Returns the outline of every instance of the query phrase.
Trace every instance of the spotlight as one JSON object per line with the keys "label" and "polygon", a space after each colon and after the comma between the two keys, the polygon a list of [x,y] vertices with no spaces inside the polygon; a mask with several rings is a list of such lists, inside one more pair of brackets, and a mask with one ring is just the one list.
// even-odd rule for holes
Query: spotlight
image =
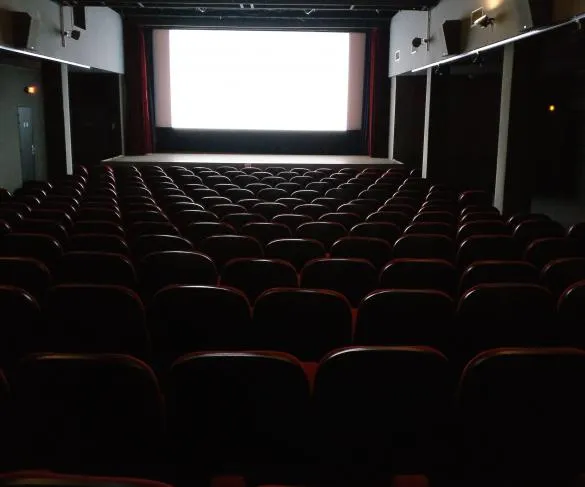
{"label": "spotlight", "polygon": [[416,37],[412,39],[412,46],[414,49],[418,49],[423,43],[428,43],[428,39],[424,39],[420,37]]}
{"label": "spotlight", "polygon": [[471,23],[473,27],[477,27],[486,28],[495,24],[495,18],[491,17],[485,12],[483,8],[480,8],[473,11],[471,15]]}
{"label": "spotlight", "polygon": [[78,40],[80,39],[81,35],[81,31],[75,29],[70,31],[65,31],[63,32],[63,36],[66,38],[70,38],[77,41]]}
{"label": "spotlight", "polygon": [[556,106],[554,104],[550,104],[552,105],[549,105],[548,110],[550,113],[554,113],[556,110]]}
{"label": "spotlight", "polygon": [[26,86],[24,90],[26,94],[33,96],[37,94],[38,90],[37,86],[33,85],[28,85],[30,86]]}

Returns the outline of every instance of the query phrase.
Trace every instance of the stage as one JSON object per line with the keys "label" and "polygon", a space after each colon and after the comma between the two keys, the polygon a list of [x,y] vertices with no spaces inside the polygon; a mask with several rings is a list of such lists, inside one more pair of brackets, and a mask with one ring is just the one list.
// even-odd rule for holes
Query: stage
{"label": "stage", "polygon": [[116,166],[128,164],[143,165],[187,165],[212,166],[219,165],[252,166],[268,166],[329,167],[355,165],[360,166],[389,166],[402,163],[390,159],[374,158],[366,156],[339,156],[317,155],[273,155],[233,154],[217,154],[155,153],[141,156],[119,156],[101,161],[105,164]]}

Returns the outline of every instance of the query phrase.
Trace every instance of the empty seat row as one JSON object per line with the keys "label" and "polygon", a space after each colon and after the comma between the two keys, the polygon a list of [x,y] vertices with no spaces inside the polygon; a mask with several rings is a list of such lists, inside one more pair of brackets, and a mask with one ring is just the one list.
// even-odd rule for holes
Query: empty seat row
{"label": "empty seat row", "polygon": [[2,458],[5,468],[36,468],[110,475],[139,475],[186,480],[227,473],[253,476],[256,480],[304,478],[314,482],[326,478],[342,482],[347,476],[415,472],[438,478],[457,472],[469,482],[475,476],[495,482],[501,476],[522,474],[526,476],[577,475],[583,467],[583,444],[580,440],[585,431],[585,352],[577,349],[500,349],[484,352],[468,363],[457,384],[445,356],[426,347],[360,347],[336,350],[311,369],[287,354],[272,352],[214,352],[189,354],[172,364],[164,389],[146,364],[122,355],[74,355],[42,354],[25,358],[9,376],[0,399],[0,417],[11,447]]}

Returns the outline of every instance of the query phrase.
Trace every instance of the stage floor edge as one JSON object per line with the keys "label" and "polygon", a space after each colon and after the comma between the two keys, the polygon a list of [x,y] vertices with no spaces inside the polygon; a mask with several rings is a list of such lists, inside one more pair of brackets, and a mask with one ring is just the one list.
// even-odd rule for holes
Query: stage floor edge
{"label": "stage floor edge", "polygon": [[218,165],[257,166],[287,166],[310,167],[318,166],[322,167],[347,166],[353,165],[360,166],[382,166],[401,165],[401,163],[392,159],[376,158],[365,156],[303,155],[270,155],[238,154],[154,153],[140,156],[119,156],[101,161],[105,164],[117,166],[128,164],[139,165],[186,165],[213,166]]}

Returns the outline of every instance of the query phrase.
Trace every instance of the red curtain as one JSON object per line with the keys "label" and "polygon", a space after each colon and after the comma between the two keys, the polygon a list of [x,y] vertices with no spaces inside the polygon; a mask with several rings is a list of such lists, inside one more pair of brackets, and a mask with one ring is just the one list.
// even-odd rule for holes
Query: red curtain
{"label": "red curtain", "polygon": [[370,57],[369,62],[369,87],[368,152],[371,157],[388,157],[389,127],[390,90],[389,67],[389,29],[374,28],[370,33],[369,40]]}
{"label": "red curtain", "polygon": [[125,67],[126,91],[126,154],[131,155],[141,155],[153,152],[153,139],[151,115],[152,111],[149,103],[148,80],[148,68],[145,37],[144,29],[130,22],[125,22],[124,31]]}

